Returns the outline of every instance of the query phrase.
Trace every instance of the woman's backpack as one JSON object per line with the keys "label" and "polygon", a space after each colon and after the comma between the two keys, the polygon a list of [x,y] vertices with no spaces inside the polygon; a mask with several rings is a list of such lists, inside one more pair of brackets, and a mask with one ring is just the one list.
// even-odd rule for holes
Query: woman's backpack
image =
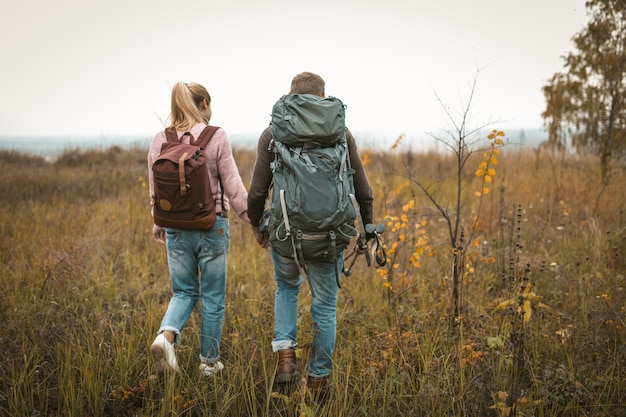
{"label": "woman's backpack", "polygon": [[195,141],[188,131],[184,135],[190,135],[190,143],[186,144],[179,140],[175,129],[166,129],[167,142],[163,143],[159,156],[151,167],[154,180],[153,211],[154,223],[160,226],[171,228],[205,230],[210,229],[216,221],[215,203],[211,187],[206,155],[204,149],[218,128],[214,126],[207,126]]}

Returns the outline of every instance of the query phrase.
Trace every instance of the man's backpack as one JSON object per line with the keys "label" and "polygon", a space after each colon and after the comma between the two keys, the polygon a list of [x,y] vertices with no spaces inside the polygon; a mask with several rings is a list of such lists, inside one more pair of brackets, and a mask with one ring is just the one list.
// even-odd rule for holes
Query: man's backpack
{"label": "man's backpack", "polygon": [[211,228],[216,220],[215,203],[211,189],[207,159],[204,149],[218,128],[214,126],[207,126],[195,141],[188,131],[184,135],[190,136],[190,143],[186,144],[178,139],[176,131],[172,128],[165,131],[167,142],[163,143],[159,156],[152,166],[154,182],[153,209],[154,223],[163,227],[185,229],[206,230]]}
{"label": "man's backpack", "polygon": [[306,261],[312,259],[326,259],[335,261],[338,254],[343,251],[357,234],[354,224],[359,208],[354,197],[353,172],[350,163],[345,132],[345,105],[335,97],[323,98],[312,95],[292,95],[284,95],[273,107],[271,125],[273,160],[271,164],[273,179],[270,208],[265,212],[259,230],[268,232],[272,248],[283,256],[295,259],[302,270],[306,271]]}

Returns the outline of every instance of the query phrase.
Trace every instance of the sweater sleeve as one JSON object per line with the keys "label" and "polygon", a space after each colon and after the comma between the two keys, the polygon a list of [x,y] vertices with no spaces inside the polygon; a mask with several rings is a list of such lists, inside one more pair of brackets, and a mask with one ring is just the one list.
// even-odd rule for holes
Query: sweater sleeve
{"label": "sweater sleeve", "polygon": [[[232,208],[243,221],[249,222],[247,211],[247,193],[234,158],[231,145],[227,138],[226,132],[220,128],[216,133],[214,138],[217,146],[216,153],[216,176],[219,175],[220,183],[215,185],[223,188],[225,196],[223,202],[220,188],[215,187],[219,193],[216,197],[216,207],[219,212],[223,203],[225,210]],[[211,150],[207,146],[207,152]]]}
{"label": "sweater sleeve", "polygon": [[154,184],[154,179],[152,170],[152,166],[159,156],[162,144],[166,141],[165,132],[161,131],[154,136],[149,149],[147,157],[148,169],[148,182],[149,188],[150,206],[151,208],[153,204]]}

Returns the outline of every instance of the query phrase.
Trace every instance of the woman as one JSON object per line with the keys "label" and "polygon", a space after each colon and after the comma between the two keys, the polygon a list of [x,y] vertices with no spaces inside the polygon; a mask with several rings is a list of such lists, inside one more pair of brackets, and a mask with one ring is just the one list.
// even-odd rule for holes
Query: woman
{"label": "woman", "polygon": [[[219,360],[219,347],[221,340],[225,306],[225,295],[229,234],[228,211],[231,207],[243,221],[249,223],[247,212],[247,193],[240,176],[232,154],[232,150],[225,131],[219,127],[205,148],[210,179],[217,215],[216,223],[208,230],[195,230],[164,228],[155,224],[153,228],[153,237],[158,243],[166,244],[169,270],[173,293],[156,338],[150,348],[159,373],[179,370],[174,348],[181,340],[181,333],[191,314],[196,303],[201,299],[202,307],[200,338],[200,373],[209,377],[225,367]],[[197,83],[178,83],[173,86],[171,101],[170,128],[175,129],[179,139],[188,142],[189,136],[183,134],[189,131],[195,140],[208,124],[211,117],[211,98],[206,88]],[[154,205],[154,180],[151,167],[159,155],[162,145],[166,140],[165,130],[155,135],[149,150],[148,159],[151,204]]]}

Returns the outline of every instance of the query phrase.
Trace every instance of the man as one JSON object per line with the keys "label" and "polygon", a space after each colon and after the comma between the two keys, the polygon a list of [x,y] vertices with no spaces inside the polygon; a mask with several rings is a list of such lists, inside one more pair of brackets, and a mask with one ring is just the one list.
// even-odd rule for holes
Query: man
{"label": "man", "polygon": [[[311,311],[313,322],[313,340],[311,353],[307,366],[307,385],[317,400],[326,397],[331,382],[332,360],[336,337],[336,304],[339,285],[336,278],[343,267],[343,253],[339,252],[336,259],[323,260],[317,259],[306,260],[306,273],[312,296],[311,303]],[[303,279],[297,258],[281,256],[272,248],[272,256],[277,287],[275,294],[275,321],[274,338],[272,344],[273,351],[278,353],[278,365],[274,388],[281,390],[298,382],[298,373],[296,367],[298,296]],[[272,138],[270,126],[262,132],[258,142],[256,163],[248,195],[248,214],[256,240],[264,248],[270,246],[268,236],[259,231],[259,225],[264,209],[269,187],[273,180],[273,176],[270,164],[273,159],[270,143]],[[358,153],[354,137],[346,129],[346,137],[351,167],[354,171],[353,182],[357,199],[364,224],[372,223],[373,211],[373,198],[371,189]],[[325,98],[325,82],[319,75],[307,72],[295,76],[292,80],[290,94],[309,94]]]}

